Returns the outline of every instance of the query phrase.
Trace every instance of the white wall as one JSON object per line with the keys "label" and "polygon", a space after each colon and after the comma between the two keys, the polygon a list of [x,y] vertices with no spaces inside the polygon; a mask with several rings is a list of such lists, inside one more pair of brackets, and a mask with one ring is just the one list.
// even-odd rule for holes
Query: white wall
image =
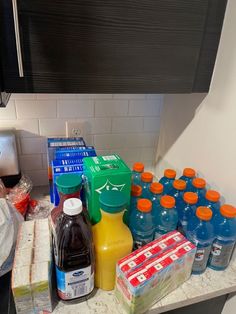
{"label": "white wall", "polygon": [[[236,42],[235,38],[236,22],[236,0],[228,0],[228,4],[219,48],[214,72],[209,93],[207,96],[194,94],[190,95],[166,95],[164,98],[164,104],[161,121],[161,125],[157,156],[158,163],[156,167],[156,171],[159,177],[166,166],[177,167],[179,171],[186,166],[193,166],[199,173],[205,177],[210,184],[221,192],[227,202],[236,205],[236,113]],[[223,310],[223,314],[236,314],[236,295],[231,294],[228,299]]]}
{"label": "white wall", "polygon": [[168,95],[164,97],[164,103],[158,151],[157,155],[159,162],[156,169],[159,175],[167,165],[176,167],[180,170],[186,166],[192,166],[202,175],[206,178],[208,182],[220,191],[225,197],[228,202],[236,205],[236,191],[235,187],[236,173],[236,42],[235,38],[236,20],[236,0],[229,0],[215,67],[209,94],[205,95],[182,95],[176,96]]}
{"label": "white wall", "polygon": [[20,155],[20,161],[21,169],[31,177],[35,185],[47,185],[46,147],[46,137],[53,136],[66,136],[66,121],[83,120],[88,124],[86,140],[87,144],[94,145],[98,154],[119,153],[129,165],[138,160],[143,160],[148,169],[154,165],[154,160],[159,131],[159,117],[163,99],[162,95],[126,94],[31,94],[13,94],[6,108],[0,108],[0,128],[13,127],[17,129],[18,150]]}

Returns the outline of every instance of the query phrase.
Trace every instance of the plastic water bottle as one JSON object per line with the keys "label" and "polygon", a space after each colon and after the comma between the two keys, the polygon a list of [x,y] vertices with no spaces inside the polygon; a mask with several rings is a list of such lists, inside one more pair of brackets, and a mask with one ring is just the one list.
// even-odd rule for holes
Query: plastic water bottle
{"label": "plastic water bottle", "polygon": [[141,174],[143,173],[144,169],[144,164],[140,162],[137,162],[133,164],[132,179],[132,183],[135,185],[140,185],[141,181]]}
{"label": "plastic water bottle", "polygon": [[150,200],[146,199],[139,199],[137,203],[137,205],[136,210],[132,211],[130,217],[129,227],[131,231],[133,237],[134,245],[134,249],[137,249],[150,242],[153,240],[154,226],[153,218],[152,213],[152,204]]}
{"label": "plastic water bottle", "polygon": [[192,192],[196,193],[198,196],[198,204],[201,204],[204,199],[205,199],[206,189],[206,181],[202,178],[194,178],[192,182]]}
{"label": "plastic water bottle", "polygon": [[205,199],[202,200],[201,205],[205,206],[209,208],[213,211],[213,215],[218,214],[220,211],[220,193],[214,190],[208,190],[205,195]]}
{"label": "plastic water bottle", "polygon": [[164,187],[164,191],[163,194],[168,194],[169,190],[172,188],[173,182],[175,179],[176,175],[176,171],[172,169],[167,169],[164,171],[164,175],[159,181],[163,186]]}
{"label": "plastic water bottle", "polygon": [[155,239],[160,237],[162,235],[169,232],[174,230],[177,228],[178,218],[178,214],[177,210],[175,206],[175,201],[174,197],[167,195],[161,197],[160,203],[161,205],[158,217],[158,219],[155,231],[154,236]]}
{"label": "plastic water bottle", "polygon": [[192,187],[192,181],[196,176],[196,171],[194,169],[190,168],[185,168],[183,171],[183,175],[178,179],[180,179],[185,181],[187,185],[186,186],[186,191],[191,191]]}
{"label": "plastic water bottle", "polygon": [[197,249],[193,265],[192,272],[194,274],[200,274],[204,272],[207,266],[208,259],[210,254],[212,245],[214,238],[214,229],[213,224],[211,220],[213,214],[211,209],[206,207],[201,206],[196,209],[196,217],[195,224],[191,224],[188,229],[186,234],[188,239],[196,245]]}
{"label": "plastic water bottle", "polygon": [[236,236],[236,208],[230,205],[226,204],[221,206],[220,210],[220,214],[216,215],[213,221],[214,221],[215,230],[216,238],[213,244],[209,261],[209,267],[215,270],[222,270],[226,269],[229,264],[235,246]]}
{"label": "plastic water bottle", "polygon": [[132,185],[131,188],[131,193],[130,208],[129,210],[127,220],[129,224],[129,222],[130,216],[132,211],[136,210],[137,204],[138,199],[140,199],[142,194],[142,187],[139,185]]}
{"label": "plastic water bottle", "polygon": [[157,182],[153,182],[150,186],[150,194],[149,199],[151,200],[152,204],[152,213],[154,221],[154,224],[158,223],[157,222],[158,214],[160,210],[160,199],[162,196],[163,190],[163,186],[161,183]]}
{"label": "plastic water bottle", "polygon": [[153,174],[149,172],[143,172],[141,175],[141,180],[142,192],[142,196],[143,198],[147,198],[147,200],[149,196],[149,192],[150,186],[153,180]]}
{"label": "plastic water bottle", "polygon": [[185,191],[186,187],[186,182],[183,180],[178,180],[180,179],[173,181],[173,186],[171,190],[169,191],[169,195],[174,197],[176,202],[176,207],[177,209],[183,207],[183,195]]}
{"label": "plastic water bottle", "polygon": [[189,222],[192,220],[194,215],[195,215],[197,207],[196,205],[198,201],[198,196],[196,193],[190,192],[185,192],[183,196],[184,204],[184,206],[182,207],[177,208],[178,212],[179,221],[178,224],[178,230],[184,235],[186,235],[186,233],[188,226]]}

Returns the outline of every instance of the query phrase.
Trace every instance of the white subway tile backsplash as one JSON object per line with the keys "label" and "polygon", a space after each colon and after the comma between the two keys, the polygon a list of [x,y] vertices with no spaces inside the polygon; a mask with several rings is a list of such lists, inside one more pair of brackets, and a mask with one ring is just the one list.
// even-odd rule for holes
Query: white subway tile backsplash
{"label": "white subway tile backsplash", "polygon": [[160,115],[161,101],[158,101],[158,99],[154,100],[131,100],[129,104],[129,115],[134,116],[158,116]]}
{"label": "white subway tile backsplash", "polygon": [[0,120],[0,128],[14,128],[17,130],[16,135],[22,137],[33,137],[38,135],[39,133],[39,128],[38,124],[39,124],[37,119],[29,119],[25,120],[23,119],[19,119],[17,120]]}
{"label": "white subway tile backsplash", "polygon": [[52,136],[66,136],[66,120],[56,119],[40,119],[39,121],[40,135],[47,136],[47,137]]}
{"label": "white subway tile backsplash", "polygon": [[113,98],[116,99],[131,99],[129,100],[134,99],[145,99],[146,97],[146,95],[144,94],[114,94]]}
{"label": "white subway tile backsplash", "polygon": [[14,100],[35,100],[36,98],[36,94],[26,93],[13,93],[12,95],[11,93],[11,98],[9,99]]}
{"label": "white subway tile backsplash", "polygon": [[94,145],[96,148],[97,149],[102,149],[111,150],[115,148],[123,148],[125,145],[124,141],[125,139],[125,135],[123,134],[103,134],[99,135],[94,135]]}
{"label": "white subway tile backsplash", "polygon": [[92,100],[58,100],[57,107],[57,113],[59,118],[75,118],[86,117],[90,117],[94,116],[94,101]]}
{"label": "white subway tile backsplash", "polygon": [[50,136],[66,136],[66,121],[73,121],[84,122],[84,137],[87,145],[94,145],[98,155],[105,155],[115,153],[119,154],[130,166],[136,161],[143,161],[147,169],[153,169],[159,130],[160,120],[160,113],[163,101],[163,96],[158,94],[48,94],[13,94],[7,108],[0,109],[0,128],[15,128],[17,136],[17,146],[22,170],[30,176],[33,181],[34,185],[45,185],[48,183],[47,174],[46,138]]}
{"label": "white subway tile backsplash", "polygon": [[38,170],[43,169],[42,158],[43,157],[39,154],[36,154],[32,155],[23,155],[19,156],[19,158],[21,170],[25,171],[26,170]]}
{"label": "white subway tile backsplash", "polygon": [[112,132],[115,133],[123,133],[142,132],[143,130],[143,118],[139,118],[134,117],[130,118],[113,118],[112,121]]}
{"label": "white subway tile backsplash", "polygon": [[40,100],[45,99],[45,100],[52,99],[77,99],[77,94],[38,94],[37,93],[36,98]]}
{"label": "white subway tile backsplash", "polygon": [[46,138],[44,137],[40,137],[36,138],[21,138],[21,150],[22,154],[41,154],[46,153]]}
{"label": "white subway tile backsplash", "polygon": [[112,99],[113,95],[111,94],[77,94],[77,98],[80,99],[95,99],[93,100],[98,99]]}
{"label": "white subway tile backsplash", "polygon": [[31,170],[33,171],[28,170],[26,171],[24,171],[31,179],[34,186],[43,186],[48,185],[48,183],[47,170]]}
{"label": "white subway tile backsplash", "polygon": [[[14,102],[14,100],[10,100],[8,103],[7,107],[3,108],[5,107],[0,107],[0,120],[3,119],[8,119],[6,120],[12,119],[16,119],[15,100]],[[0,126],[1,128],[1,123]]]}
{"label": "white subway tile backsplash", "polygon": [[160,117],[153,117],[155,118],[147,117],[149,118],[144,118],[144,132],[158,132],[160,127]]}
{"label": "white subway tile backsplash", "polygon": [[128,112],[128,100],[96,100],[95,103],[95,116],[106,116],[110,117],[115,116],[126,116]]}
{"label": "white subway tile backsplash", "polygon": [[56,100],[15,100],[17,116],[18,119],[37,118],[56,118],[57,114],[56,109]]}

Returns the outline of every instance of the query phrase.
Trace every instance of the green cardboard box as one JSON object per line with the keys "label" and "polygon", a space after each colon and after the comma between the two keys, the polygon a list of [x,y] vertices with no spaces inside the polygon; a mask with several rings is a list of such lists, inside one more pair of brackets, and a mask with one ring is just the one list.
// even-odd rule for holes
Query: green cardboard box
{"label": "green cardboard box", "polygon": [[130,201],[131,177],[131,171],[125,163],[118,155],[114,154],[114,155],[105,156],[89,157],[83,159],[85,183],[86,197],[87,208],[89,213],[92,224],[95,224],[100,221],[101,217],[99,200],[99,196],[103,191],[108,190],[120,190],[126,194],[128,202],[128,206]]}

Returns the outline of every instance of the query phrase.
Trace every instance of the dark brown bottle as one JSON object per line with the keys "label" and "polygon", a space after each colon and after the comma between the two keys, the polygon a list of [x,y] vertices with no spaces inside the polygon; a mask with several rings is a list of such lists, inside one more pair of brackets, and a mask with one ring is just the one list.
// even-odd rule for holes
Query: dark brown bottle
{"label": "dark brown bottle", "polygon": [[74,300],[82,301],[87,298],[92,294],[94,287],[94,249],[92,235],[91,226],[83,210],[82,203],[78,198],[72,198],[65,201],[63,207],[63,213],[61,213],[61,217],[57,220],[56,229],[56,238],[54,241],[54,252],[56,268],[57,290],[60,298],[65,301]]}

